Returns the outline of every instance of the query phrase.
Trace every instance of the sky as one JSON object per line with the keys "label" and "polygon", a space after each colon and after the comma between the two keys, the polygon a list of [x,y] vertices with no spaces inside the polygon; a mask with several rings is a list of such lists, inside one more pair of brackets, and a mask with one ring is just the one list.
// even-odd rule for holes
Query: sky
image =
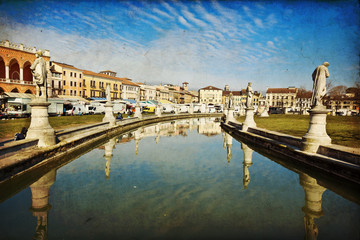
{"label": "sky", "polygon": [[278,88],[293,86],[312,90],[312,73],[316,67],[325,61],[329,62],[330,81],[335,85],[343,85],[350,87],[359,82],[360,32],[360,9],[358,1],[225,1],[68,1],[8,1],[0,0],[0,40],[8,40],[15,43],[22,43],[27,46],[50,50],[51,60],[69,64],[81,69],[93,71],[111,70],[117,72],[117,77],[127,77],[136,82],[151,84],[171,84],[180,85],[184,82],[189,82],[189,88],[194,90],[211,85],[223,89],[226,84],[234,91],[244,89],[250,81],[254,90],[265,91],[267,87]]}

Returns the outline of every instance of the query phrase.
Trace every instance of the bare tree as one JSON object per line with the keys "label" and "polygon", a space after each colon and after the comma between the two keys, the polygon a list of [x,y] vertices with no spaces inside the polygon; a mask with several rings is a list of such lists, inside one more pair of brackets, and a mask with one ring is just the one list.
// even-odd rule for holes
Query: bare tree
{"label": "bare tree", "polygon": [[346,91],[347,87],[343,85],[338,85],[340,86],[335,86],[328,90],[328,95],[331,96],[342,96],[346,94]]}

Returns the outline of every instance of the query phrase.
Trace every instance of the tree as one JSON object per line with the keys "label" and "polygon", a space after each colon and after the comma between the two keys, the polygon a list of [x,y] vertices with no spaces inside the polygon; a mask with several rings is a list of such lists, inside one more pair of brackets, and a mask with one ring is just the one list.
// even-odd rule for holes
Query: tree
{"label": "tree", "polygon": [[328,95],[332,97],[339,96],[343,96],[347,93],[346,92],[347,87],[343,85],[338,85],[340,86],[335,86],[329,89],[328,91]]}

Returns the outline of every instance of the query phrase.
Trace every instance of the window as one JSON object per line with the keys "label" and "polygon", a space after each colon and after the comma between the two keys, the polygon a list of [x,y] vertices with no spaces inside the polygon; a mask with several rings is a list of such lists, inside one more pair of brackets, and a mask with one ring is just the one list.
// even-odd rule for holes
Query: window
{"label": "window", "polygon": [[73,86],[73,82],[71,80],[70,82],[70,86]]}
{"label": "window", "polygon": [[72,77],[72,72],[70,72],[70,77]]}
{"label": "window", "polygon": [[79,82],[79,86],[80,88],[82,83],[80,82]]}
{"label": "window", "polygon": [[63,84],[64,87],[66,85],[66,81],[64,79]]}
{"label": "window", "polygon": [[74,77],[76,78],[76,73],[74,73]]}
{"label": "window", "polygon": [[74,94],[74,96],[76,96],[76,92],[77,93],[75,89]]}
{"label": "window", "polygon": [[63,71],[63,75],[65,76],[66,75],[66,71]]}
{"label": "window", "polygon": [[77,85],[77,82],[74,82],[74,87],[78,86]]}
{"label": "window", "polygon": [[83,96],[81,95],[82,93],[82,91],[79,91],[79,96]]}
{"label": "window", "polygon": [[82,78],[82,74],[79,74],[79,78]]}
{"label": "window", "polygon": [[63,90],[63,95],[66,95],[66,90]]}
{"label": "window", "polygon": [[70,90],[70,96],[72,96],[73,92],[74,91]]}

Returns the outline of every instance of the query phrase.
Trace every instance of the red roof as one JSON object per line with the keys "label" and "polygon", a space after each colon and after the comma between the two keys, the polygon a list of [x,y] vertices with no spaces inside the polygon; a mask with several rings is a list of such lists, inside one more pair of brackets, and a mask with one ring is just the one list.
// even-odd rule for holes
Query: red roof
{"label": "red roof", "polygon": [[223,96],[229,96],[231,92],[233,95],[234,96],[241,96],[242,95],[242,91],[223,91]]}
{"label": "red roof", "polygon": [[268,88],[266,93],[296,93],[297,91],[297,89],[295,88]]}
{"label": "red roof", "polygon": [[139,87],[139,85],[132,82],[131,81],[129,78],[121,78],[115,77],[100,73],[96,73],[88,70],[84,70],[83,73],[83,74],[88,75],[96,76],[110,79],[114,80],[118,80],[122,82],[122,84],[135,86]]}
{"label": "red roof", "polygon": [[67,68],[73,69],[81,71],[83,70],[77,68],[72,65],[67,64],[63,63],[61,63],[53,61],[52,63],[53,63],[62,67]]}
{"label": "red roof", "polygon": [[199,89],[200,90],[221,90],[221,91],[223,90],[212,86],[207,86],[207,87]]}

